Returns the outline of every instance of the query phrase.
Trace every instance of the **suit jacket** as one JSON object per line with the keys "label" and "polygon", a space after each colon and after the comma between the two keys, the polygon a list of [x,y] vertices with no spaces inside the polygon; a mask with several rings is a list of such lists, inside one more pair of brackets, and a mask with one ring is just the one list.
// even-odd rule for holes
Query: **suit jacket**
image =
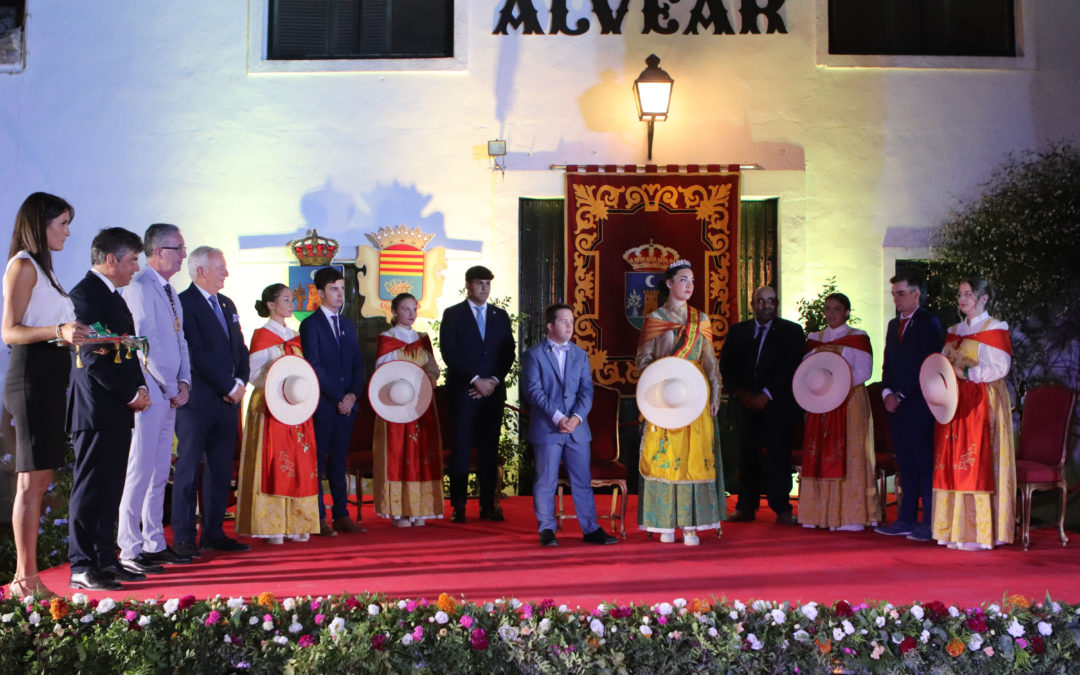
{"label": "suit jacket", "polygon": [[[102,345],[81,345],[79,350],[84,367],[72,369],[67,416],[67,431],[78,431],[133,428],[134,424],[134,411],[126,405],[135,398],[139,388],[145,385],[139,360],[122,358],[120,363],[115,363],[115,350],[110,346],[105,347],[106,354],[96,353]],[[115,334],[135,335],[135,329],[131,314],[120,295],[110,291],[107,285],[93,272],[89,272],[71,291],[70,297],[74,305],[76,320],[89,325],[99,323]]]}
{"label": "suit jacket", "polygon": [[450,396],[465,396],[473,377],[496,377],[500,383],[491,397],[501,402],[506,399],[505,381],[514,362],[516,347],[509,315],[503,310],[489,303],[486,305],[484,338],[481,337],[474,313],[467,300],[445,309],[440,327],[440,350],[446,366],[446,382]]}
{"label": "suit jacket", "polygon": [[[179,381],[191,382],[190,361],[187,343],[183,330],[183,306],[178,295],[174,295],[171,303],[157,272],[147,267],[135,276],[122,293],[133,318],[136,333],[148,339],[150,347],[148,355],[139,354],[146,367],[148,385],[155,383],[165,399],[170,399],[179,394]],[[176,321],[179,321],[180,331],[176,330]]]}
{"label": "suit jacket", "polygon": [[900,317],[892,319],[888,324],[883,362],[882,385],[904,398],[904,402],[895,414],[899,414],[904,410],[926,409],[928,413],[919,384],[918,374],[922,363],[929,354],[940,352],[944,343],[944,333],[937,317],[920,306],[912,315],[905,329],[902,341],[899,335]]}
{"label": "suit jacket", "polygon": [[339,321],[341,334],[339,342],[334,336],[331,322],[323,310],[319,307],[300,323],[300,335],[304,357],[315,370],[320,386],[321,394],[317,413],[336,410],[337,404],[350,392],[359,398],[365,394],[364,384],[365,380],[363,358],[355,327],[352,321],[341,315]]}
{"label": "suit jacket", "polygon": [[187,408],[209,410],[225,402],[221,399],[235,388],[237,378],[246,384],[249,377],[248,351],[244,341],[235,304],[225,294],[217,294],[229,331],[226,336],[215,313],[196,285],[193,283],[179,295],[184,314],[184,334],[189,349],[191,386]]}
{"label": "suit jacket", "polygon": [[546,340],[528,350],[522,356],[522,388],[526,399],[531,407],[528,440],[533,443],[551,443],[563,440],[568,436],[562,433],[552,419],[557,410],[567,416],[578,415],[581,419],[581,423],[570,436],[574,441],[583,442],[591,440],[591,433],[587,421],[593,398],[593,382],[587,354],[583,349],[571,343],[566,358],[564,375],[560,378],[557,355],[551,348],[550,340]]}
{"label": "suit jacket", "polygon": [[801,362],[805,349],[805,338],[802,328],[796,323],[776,317],[764,339],[759,358],[754,352],[754,336],[756,329],[756,320],[752,319],[735,324],[728,334],[721,354],[720,369],[725,387],[734,392],[742,389],[752,394],[757,394],[768,388],[772,400],[763,411],[766,415],[778,415],[783,418],[796,418],[801,411],[794,399],[791,386],[794,373]]}

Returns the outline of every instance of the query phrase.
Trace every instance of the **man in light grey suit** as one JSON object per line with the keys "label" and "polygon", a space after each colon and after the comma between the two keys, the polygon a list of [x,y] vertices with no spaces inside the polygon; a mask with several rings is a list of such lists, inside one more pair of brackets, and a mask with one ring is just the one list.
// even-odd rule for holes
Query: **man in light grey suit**
{"label": "man in light grey suit", "polygon": [[162,523],[165,490],[170,474],[176,409],[187,402],[191,381],[188,349],[183,330],[183,311],[175,290],[168,281],[180,269],[186,256],[185,242],[178,226],[167,224],[154,224],[149,227],[143,239],[147,267],[135,277],[122,294],[134,320],[136,334],[148,338],[149,354],[138,354],[144,363],[151,406],[136,417],[119,514],[118,543],[121,549],[120,564],[129,571],[150,574],[163,572],[162,563],[191,563],[191,558],[178,555],[166,545]]}
{"label": "man in light grey suit", "polygon": [[573,335],[574,323],[572,308],[564,304],[553,304],[546,309],[545,316],[548,338],[526,351],[522,359],[522,379],[525,396],[531,407],[528,439],[534,450],[536,461],[536,478],[534,484],[534,508],[537,519],[541,546],[556,546],[554,504],[560,461],[565,463],[570,480],[576,514],[585,542],[597,544],[616,544],[616,537],[608,534],[597,524],[590,472],[590,432],[586,418],[592,406],[593,391],[592,378],[587,356],[584,350],[569,342]]}

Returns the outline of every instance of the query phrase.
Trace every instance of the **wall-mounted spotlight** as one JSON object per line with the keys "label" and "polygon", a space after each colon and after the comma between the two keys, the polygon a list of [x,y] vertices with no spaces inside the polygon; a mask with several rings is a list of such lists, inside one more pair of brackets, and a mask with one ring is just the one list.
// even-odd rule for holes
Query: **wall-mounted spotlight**
{"label": "wall-mounted spotlight", "polygon": [[651,54],[646,60],[647,67],[634,82],[633,86],[639,119],[648,122],[648,159],[651,161],[654,129],[654,121],[663,121],[667,117],[674,80],[663,70],[659,68],[660,60],[655,54]]}
{"label": "wall-mounted spotlight", "polygon": [[505,170],[506,140],[492,140],[488,142],[488,153],[493,162],[492,170],[498,170],[504,175]]}

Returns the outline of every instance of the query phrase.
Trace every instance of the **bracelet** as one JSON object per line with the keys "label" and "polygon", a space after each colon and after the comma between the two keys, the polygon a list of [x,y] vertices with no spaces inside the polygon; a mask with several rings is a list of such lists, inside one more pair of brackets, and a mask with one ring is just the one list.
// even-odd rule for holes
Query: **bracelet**
{"label": "bracelet", "polygon": [[59,340],[63,340],[62,329],[63,324],[59,322],[56,326],[56,338]]}

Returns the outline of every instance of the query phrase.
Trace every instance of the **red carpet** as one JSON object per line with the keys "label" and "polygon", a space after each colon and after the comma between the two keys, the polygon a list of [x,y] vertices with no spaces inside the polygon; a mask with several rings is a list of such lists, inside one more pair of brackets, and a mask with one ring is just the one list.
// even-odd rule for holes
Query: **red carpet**
{"label": "red carpet", "polygon": [[[676,598],[725,596],[730,600],[857,601],[881,599],[897,603],[934,600],[965,606],[1000,601],[1006,593],[1042,598],[1048,591],[1055,600],[1080,601],[1080,560],[1075,533],[1069,548],[1062,548],[1053,529],[1033,530],[1031,551],[1014,545],[987,552],[950,551],[941,546],[874,534],[818,531],[775,525],[770,510],[763,508],[756,523],[725,524],[722,540],[703,535],[701,547],[659,543],[630,525],[626,542],[602,548],[582,542],[575,520],[566,520],[558,548],[539,547],[530,497],[503,500],[507,523],[479,521],[476,502],[468,504],[469,523],[459,526],[443,520],[423,528],[394,529],[388,521],[374,517],[369,503],[363,510],[367,533],[274,546],[246,538],[254,550],[238,554],[206,553],[192,565],[166,567],[167,573],[126,585],[121,593],[95,593],[91,596],[179,597],[250,596],[267,590],[279,597],[368,591],[406,598],[435,598],[442,591],[474,601],[508,597],[590,606],[603,601],[648,603]],[[66,565],[41,573],[46,583],[56,591],[70,594]],[[633,524],[636,502],[632,496],[627,512]],[[598,495],[598,509],[606,509],[609,499]]]}

